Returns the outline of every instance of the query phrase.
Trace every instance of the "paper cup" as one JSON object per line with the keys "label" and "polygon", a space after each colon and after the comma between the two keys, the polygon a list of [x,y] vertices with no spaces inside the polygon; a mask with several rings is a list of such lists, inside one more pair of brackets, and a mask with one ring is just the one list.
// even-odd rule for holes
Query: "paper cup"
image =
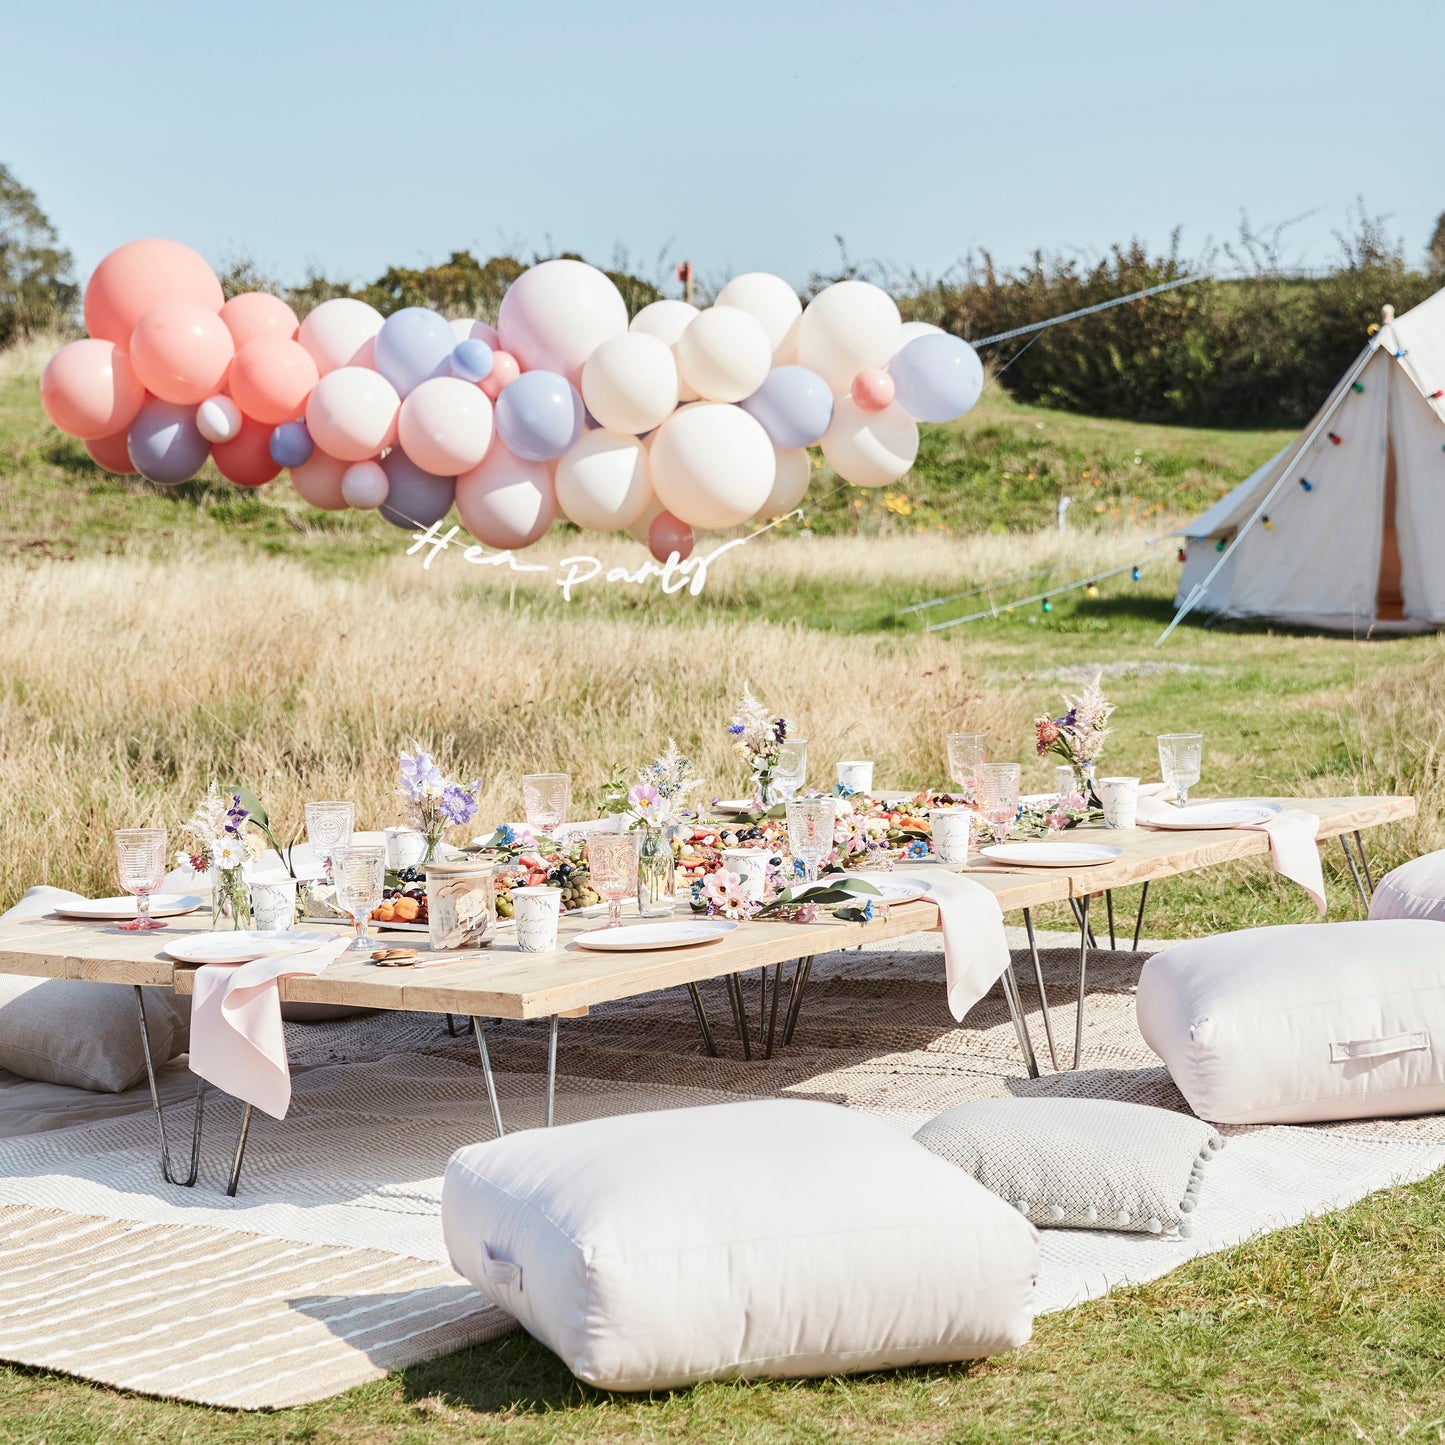
{"label": "paper cup", "polygon": [[283,931],[292,927],[295,921],[297,901],[297,881],[288,875],[272,874],[251,880],[250,889],[254,928],[258,931]]}
{"label": "paper cup", "polygon": [[397,826],[384,829],[387,868],[393,871],[421,866],[428,849],[425,836],[416,829],[403,826]]}
{"label": "paper cup", "polygon": [[561,889],[544,886],[512,888],[510,895],[512,902],[518,944],[523,952],[549,952],[557,949],[561,894]]}
{"label": "paper cup", "polygon": [[946,863],[964,863],[968,859],[971,828],[973,815],[969,809],[933,809],[929,811],[932,839],[932,851],[939,861]]}
{"label": "paper cup", "polygon": [[1136,777],[1108,777],[1099,780],[1097,785],[1103,807],[1105,826],[1111,829],[1125,829],[1136,827],[1140,780]]}
{"label": "paper cup", "polygon": [[870,793],[873,786],[874,763],[870,760],[852,760],[837,762],[837,780],[839,785],[849,793]]}
{"label": "paper cup", "polygon": [[725,868],[740,878],[744,895],[758,903],[763,900],[766,885],[768,861],[771,855],[766,849],[732,848],[722,850],[721,857]]}

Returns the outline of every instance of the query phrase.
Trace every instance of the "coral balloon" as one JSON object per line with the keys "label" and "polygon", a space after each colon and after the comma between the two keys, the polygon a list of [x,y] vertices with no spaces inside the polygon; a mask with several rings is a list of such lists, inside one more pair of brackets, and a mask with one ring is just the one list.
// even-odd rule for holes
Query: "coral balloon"
{"label": "coral balloon", "polygon": [[654,430],[675,408],[679,398],[679,374],[671,347],[657,337],[643,333],[631,332],[604,340],[588,358],[582,370],[581,389],[586,408],[603,428],[636,435]]}
{"label": "coral balloon", "polygon": [[525,373],[504,389],[497,401],[495,423],[502,446],[524,460],[543,461],[558,458],[574,444],[584,429],[584,406],[576,390],[560,373],[538,370]]}
{"label": "coral balloon", "polygon": [[[699,313],[699,308],[682,301],[665,299],[650,304],[639,311],[630,324],[629,331],[653,336],[674,350],[683,333]],[[699,399],[697,392],[679,377],[679,400],[685,402]]]}
{"label": "coral balloon", "polygon": [[354,463],[348,466],[342,476],[341,489],[342,496],[349,506],[359,509],[374,509],[380,507],[387,499],[389,491],[389,479],[381,464],[373,459]]}
{"label": "coral balloon", "polygon": [[308,397],[320,379],[318,367],[310,353],[296,341],[279,337],[261,337],[249,342],[238,351],[231,367],[228,388],[233,399],[247,416],[273,426],[297,419],[304,413]]}
{"label": "coral balloon", "polygon": [[396,389],[403,398],[429,378],[450,375],[450,357],[456,343],[449,324],[439,313],[423,307],[406,307],[387,317],[375,339],[374,366]]}
{"label": "coral balloon", "polygon": [[446,516],[454,501],[456,486],[455,476],[434,474],[423,468],[398,447],[389,452],[381,464],[388,478],[388,494],[380,509],[382,517],[393,525],[403,529],[423,531]]}
{"label": "coral balloon", "polygon": [[183,244],[163,239],[145,239],[131,242],[108,254],[99,264],[86,287],[83,306],[85,326],[91,337],[126,345],[141,316],[163,302],[179,300],[195,302],[216,315],[225,301],[219,279],[201,256]]}
{"label": "coral balloon", "polygon": [[240,410],[228,395],[218,394],[203,401],[196,410],[195,417],[197,428],[205,439],[214,444],[231,441],[239,435],[243,420]]}
{"label": "coral balloon", "polygon": [[418,467],[434,475],[454,476],[479,464],[485,455],[493,437],[492,403],[474,384],[447,375],[422,382],[402,401],[398,421],[398,440],[403,450]]}
{"label": "coral balloon", "polygon": [[583,435],[558,462],[555,477],[556,502],[565,516],[577,526],[602,532],[624,529],[635,522],[647,508],[653,497],[647,448],[633,436],[598,428]]}
{"label": "coral balloon", "polygon": [[314,308],[301,323],[296,339],[311,354],[321,376],[343,367],[369,365],[372,359],[373,343],[384,322],[382,315],[372,307],[354,298],[334,298]]}
{"label": "coral balloon", "polygon": [[701,402],[679,409],[658,429],[649,447],[654,492],[670,513],[697,529],[735,526],[753,516],[768,498],[775,479],[776,460],[773,446],[761,425],[738,406]]}
{"label": "coral balloon", "polygon": [[298,420],[278,425],[272,432],[269,446],[271,457],[280,466],[294,470],[305,465],[316,451],[304,422]]}
{"label": "coral balloon", "polygon": [[521,375],[521,369],[515,358],[508,352],[501,350],[493,350],[492,365],[486,377],[479,383],[481,391],[494,403],[498,400],[501,392]]}
{"label": "coral balloon", "polygon": [[499,445],[495,444],[481,465],[457,477],[455,503],[464,527],[483,545],[498,549],[519,549],[533,544],[545,533],[555,519],[557,506],[552,465],[518,458]]}
{"label": "coral balloon", "polygon": [[126,431],[121,431],[109,437],[86,439],[84,443],[86,451],[96,463],[109,472],[119,475],[135,475],[137,470],[129,456]]}
{"label": "coral balloon", "polygon": [[210,452],[210,445],[198,430],[195,420],[195,408],[153,398],[145,403],[131,424],[127,439],[128,454],[135,470],[156,483],[173,484],[190,479],[200,471]]}
{"label": "coral balloon", "polygon": [[802,502],[811,479],[811,457],[805,449],[775,449],[776,468],[774,484],[766,501],[755,515],[762,520],[777,517],[793,510]]}
{"label": "coral balloon", "polygon": [[794,364],[772,368],[756,392],[739,404],[759,422],[777,447],[792,449],[809,446],[819,441],[831,423],[834,404],[833,395],[823,378],[809,369]]}
{"label": "coral balloon", "polygon": [[680,561],[684,561],[691,555],[695,545],[695,536],[693,528],[667,511],[663,511],[656,516],[649,527],[647,537],[650,552],[656,561],[665,565],[674,554]]}
{"label": "coral balloon", "polygon": [[145,388],[133,369],[127,353],[111,341],[90,338],[74,341],[62,347],[46,365],[40,381],[41,402],[47,416],[61,431],[86,440],[109,438],[128,429],[146,399]]}
{"label": "coral balloon", "polygon": [[220,316],[230,332],[238,353],[248,342],[265,337],[293,340],[298,332],[299,321],[291,307],[279,297],[265,292],[249,292],[234,296],[221,307]]}
{"label": "coral balloon", "polygon": [[906,473],[916,459],[919,443],[918,425],[895,404],[881,411],[871,412],[863,410],[848,395],[837,399],[833,422],[821,443],[823,454],[840,478],[861,487],[875,487],[889,484]]}
{"label": "coral balloon", "polygon": [[917,337],[905,345],[890,361],[889,372],[896,386],[898,403],[902,410],[917,420],[938,423],[955,419],[970,410],[980,396],[984,379],[982,364],[973,348],[961,339],[945,333]]}
{"label": "coral balloon", "polygon": [[869,283],[849,279],[831,285],[815,296],[804,310],[798,333],[798,361],[821,375],[835,392],[847,392],[860,369],[885,367],[898,348],[901,321],[896,303],[887,293]]}
{"label": "coral balloon", "polygon": [[457,318],[449,322],[454,337],[457,343],[469,340],[481,341],[493,351],[501,349],[501,344],[496,330],[485,323],[468,318]]}
{"label": "coral balloon", "polygon": [[763,327],[752,315],[738,308],[718,305],[701,312],[686,328],[676,346],[677,365],[682,378],[702,397],[713,402],[738,402],[754,393],[767,377],[773,354]]}
{"label": "coral balloon", "polygon": [[231,334],[215,311],[196,301],[173,300],[161,302],[143,315],[132,332],[129,355],[136,374],[147,389],[162,400],[194,406],[221,388],[236,350]]}
{"label": "coral balloon", "polygon": [[359,367],[343,367],[321,376],[306,405],[305,418],[311,438],[323,451],[344,461],[357,462],[373,458],[395,441],[400,399],[394,387],[375,371]]}
{"label": "coral balloon", "polygon": [[279,474],[282,465],[272,457],[270,443],[273,428],[268,424],[247,417],[243,419],[239,434],[231,440],[212,447],[212,459],[224,478],[239,486],[259,487]]}
{"label": "coral balloon", "polygon": [[290,479],[298,495],[311,506],[328,511],[344,511],[348,505],[342,493],[342,483],[349,464],[315,449],[308,461],[290,470]]}
{"label": "coral balloon", "polygon": [[797,338],[803,307],[795,291],[785,280],[769,273],[753,272],[735,277],[726,284],[716,297],[716,305],[737,307],[754,316],[763,327],[773,352],[772,363],[775,367],[796,361]]}
{"label": "coral balloon", "polygon": [[894,401],[895,385],[888,372],[877,368],[865,368],[855,376],[850,389],[851,398],[863,411],[882,411]]}
{"label": "coral balloon", "polygon": [[530,268],[512,282],[500,305],[497,327],[502,347],[517,359],[524,371],[547,370],[561,374],[575,386],[579,383],[583,365],[595,348],[608,338],[628,331],[627,305],[613,282],[602,271],[577,260],[555,259]]}

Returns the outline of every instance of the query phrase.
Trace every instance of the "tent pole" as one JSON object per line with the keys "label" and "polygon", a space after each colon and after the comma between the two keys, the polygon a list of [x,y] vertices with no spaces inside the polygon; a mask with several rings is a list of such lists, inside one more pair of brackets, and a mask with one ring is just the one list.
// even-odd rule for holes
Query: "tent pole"
{"label": "tent pole", "polygon": [[1333,403],[1327,407],[1303,442],[1298,446],[1278,479],[1225,549],[1205,579],[1194,587],[1169,624],[1153,645],[1157,648],[1165,642],[1175,628],[1193,609],[1244,537],[1265,513],[1266,509],[1293,474],[1300,458],[1307,452],[1350,391],[1351,385],[1375,354],[1378,343],[1372,339],[1339,385]]}

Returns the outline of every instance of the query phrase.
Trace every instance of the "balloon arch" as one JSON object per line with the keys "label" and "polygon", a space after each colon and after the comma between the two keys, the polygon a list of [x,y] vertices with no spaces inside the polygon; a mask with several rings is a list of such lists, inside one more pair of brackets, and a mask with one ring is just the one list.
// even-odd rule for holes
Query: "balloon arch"
{"label": "balloon arch", "polygon": [[747,273],[729,281],[709,308],[660,299],[629,320],[622,296],[606,274],[578,260],[546,260],[519,275],[502,300],[496,327],[412,306],[386,317],[358,299],[326,300],[300,320],[282,299],[260,291],[224,299],[218,278],[200,255],[173,240],[148,239],[123,245],[100,262],[84,293],[85,338],[65,345],[44,369],[40,392],[47,416],[110,472],[174,484],[193,477],[209,459],[236,486],[261,487],[285,468],[302,499],[322,509],[375,508],[401,528],[427,528],[455,508],[468,531],[489,548],[521,549],[537,541],[559,516],[595,532],[625,530],[661,560],[691,553],[695,532],[782,514],[802,503],[811,477],[808,448],[817,445],[839,478],[865,488],[890,484],[911,468],[919,445],[918,422],[944,422],[967,412],[981,393],[982,367],[968,344],[926,323],[903,323],[892,297],[866,281],[838,281],[803,306],[790,285],[769,273]]}

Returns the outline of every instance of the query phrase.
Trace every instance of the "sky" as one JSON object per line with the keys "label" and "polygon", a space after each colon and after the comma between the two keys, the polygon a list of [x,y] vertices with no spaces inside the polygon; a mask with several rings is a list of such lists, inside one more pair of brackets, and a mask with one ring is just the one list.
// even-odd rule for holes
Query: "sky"
{"label": "sky", "polygon": [[220,264],[244,257],[283,281],[301,281],[310,267],[353,283],[469,248],[480,256],[573,250],[608,265],[620,247],[649,279],[686,257],[705,280],[761,268],[803,286],[811,273],[837,270],[839,234],[852,257],[937,276],[980,247],[1012,265],[1039,249],[1093,255],[1134,236],[1162,249],[1177,226],[1188,256],[1236,237],[1242,212],[1259,228],[1303,216],[1283,234],[1289,263],[1326,266],[1357,197],[1419,261],[1445,197],[1435,18],[1416,0],[1220,0],[1206,6],[1100,0],[733,3],[719,5],[419,0],[216,4],[209,0],[23,0],[1,23],[0,160],[37,194],[85,277],[107,250],[142,235],[173,236]]}

